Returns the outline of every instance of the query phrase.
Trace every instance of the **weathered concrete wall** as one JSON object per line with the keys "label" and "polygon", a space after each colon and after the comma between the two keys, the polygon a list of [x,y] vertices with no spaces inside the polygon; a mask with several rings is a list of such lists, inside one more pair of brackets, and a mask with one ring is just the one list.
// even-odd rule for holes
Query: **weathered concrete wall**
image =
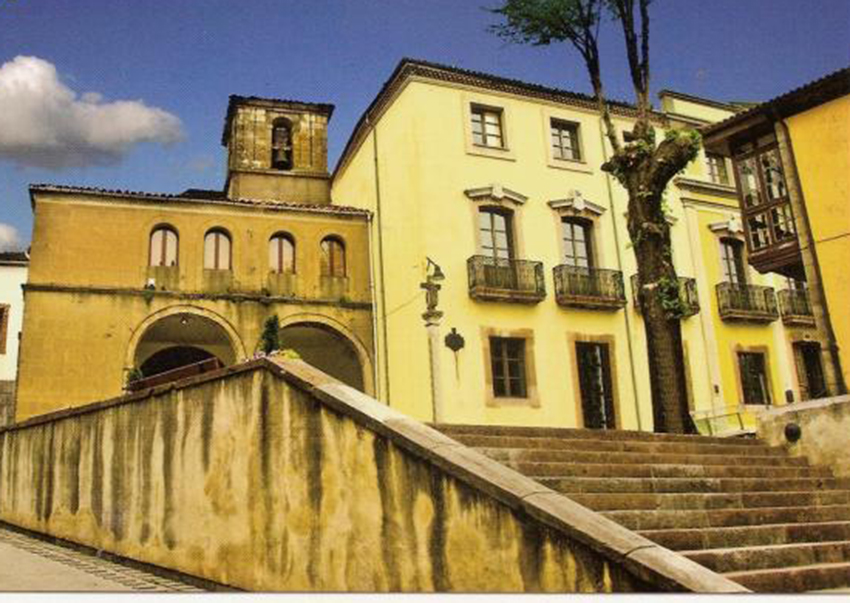
{"label": "weathered concrete wall", "polygon": [[[821,399],[765,410],[759,416],[758,436],[772,445],[785,447],[793,455],[807,457],[813,465],[825,465],[830,467],[837,477],[850,477],[850,396],[841,396]],[[796,423],[801,429],[801,438],[795,443],[787,441],[784,428],[791,423]]]}
{"label": "weathered concrete wall", "polygon": [[659,590],[742,591],[741,587],[634,534],[472,450],[297,361],[258,360],[153,391],[34,419],[0,432],[0,519],[9,523],[232,586],[253,590],[320,591],[607,591]]}

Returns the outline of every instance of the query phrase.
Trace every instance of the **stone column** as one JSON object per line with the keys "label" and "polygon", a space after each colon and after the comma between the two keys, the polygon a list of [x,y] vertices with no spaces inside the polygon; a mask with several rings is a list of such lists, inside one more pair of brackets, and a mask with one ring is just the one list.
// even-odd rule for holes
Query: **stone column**
{"label": "stone column", "polygon": [[432,421],[436,424],[443,423],[445,419],[441,382],[440,347],[440,335],[439,324],[442,316],[442,312],[427,312],[422,316],[425,320],[428,337],[431,379],[432,409]]}

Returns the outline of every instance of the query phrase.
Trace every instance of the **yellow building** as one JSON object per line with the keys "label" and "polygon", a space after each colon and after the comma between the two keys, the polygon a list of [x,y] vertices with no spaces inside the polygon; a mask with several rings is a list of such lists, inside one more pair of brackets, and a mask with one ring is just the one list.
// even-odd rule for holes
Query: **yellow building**
{"label": "yellow building", "polygon": [[[593,99],[582,95],[420,61],[403,60],[358,122],[333,175],[332,196],[336,202],[372,210],[370,263],[374,274],[377,366],[376,392],[383,401],[418,418],[457,423],[505,424],[652,429],[652,417],[643,325],[629,285],[636,268],[625,225],[626,194],[600,167],[610,153]],[[676,265],[692,315],[683,321],[692,404],[695,415],[715,416],[782,402],[799,390],[791,374],[792,360],[773,291],[781,280],[749,271],[744,256],[743,232],[729,163],[722,158],[702,155],[668,190]],[[653,116],[656,127],[701,126],[733,116],[739,107],[665,91],[660,112]],[[443,275],[437,312],[427,312],[420,287]],[[628,105],[615,103],[612,114],[620,131],[629,129],[634,113]]]}
{"label": "yellow building", "polygon": [[178,196],[35,184],[30,188],[34,217],[30,272],[24,291],[25,303],[17,396],[17,419],[120,395],[129,376],[180,375],[225,365],[254,356],[265,320],[276,314],[281,322],[281,347],[295,349],[301,357],[360,389],[372,392],[372,327],[367,224],[368,211],[330,204],[326,151],[326,129],[332,106],[231,96],[222,141],[229,151],[228,176],[224,191],[188,190]]}
{"label": "yellow building", "polygon": [[769,101],[706,129],[706,147],[733,159],[739,182],[738,194],[750,262],[760,272],[775,272],[788,276],[791,287],[779,293],[783,319],[792,322],[801,314],[806,314],[815,328],[804,332],[791,331],[789,340],[796,366],[795,376],[804,397],[819,397],[846,393],[850,364],[850,281],[844,272],[850,255],[850,102],[850,68],[845,68]]}

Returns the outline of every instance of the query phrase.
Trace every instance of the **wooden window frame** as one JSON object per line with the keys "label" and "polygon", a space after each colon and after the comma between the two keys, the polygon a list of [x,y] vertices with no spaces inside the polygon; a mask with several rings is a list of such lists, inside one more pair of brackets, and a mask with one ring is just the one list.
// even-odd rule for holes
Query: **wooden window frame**
{"label": "wooden window frame", "polygon": [[[596,266],[596,261],[593,237],[594,231],[594,221],[582,217],[566,216],[560,216],[559,220],[561,248],[561,264],[582,268],[576,264],[569,264],[567,260],[567,239],[565,235],[565,224],[571,224],[574,230],[577,226],[583,230],[587,261],[587,270],[593,270]],[[575,246],[575,238],[572,238],[573,246]]]}
{"label": "wooden window frame", "polygon": [[[551,155],[553,160],[580,163],[584,163],[584,155],[581,140],[581,126],[579,123],[554,117],[550,117],[550,138],[549,142],[551,150]],[[564,156],[563,133],[565,131],[571,132],[573,145],[572,149],[574,157]],[[559,145],[555,145],[553,139],[557,132]]]}
{"label": "wooden window frame", "polygon": [[[477,206],[476,217],[476,223],[478,239],[478,247],[480,254],[494,259],[509,260],[517,259],[517,255],[516,242],[514,234],[514,224],[515,212],[508,208],[485,205]],[[486,253],[483,237],[483,231],[481,227],[481,217],[485,214],[489,216],[491,229],[490,232],[495,233],[494,224],[494,216],[498,215],[503,217],[505,221],[508,257],[504,259],[495,253],[497,249],[495,241],[495,234],[493,237],[493,246],[490,253]]]}
{"label": "wooden window frame", "polygon": [[[286,232],[277,232],[270,237],[269,244],[276,244],[277,266],[270,265],[270,272],[276,274],[296,274],[296,244],[293,236]],[[292,250],[291,257],[291,267],[287,270],[284,262],[284,245],[287,241],[291,245]]]}
{"label": "wooden window frame", "polygon": [[[721,237],[719,241],[720,247],[721,273],[725,280],[722,282],[728,282],[737,285],[744,285],[748,284],[746,259],[744,256],[745,243],[739,239],[731,237]],[[730,279],[729,264],[727,249],[733,250],[731,251],[735,265],[735,269],[738,277],[737,280]]]}
{"label": "wooden window frame", "polygon": [[[487,327],[482,327],[480,332],[482,352],[484,380],[484,394],[485,406],[491,408],[524,407],[539,408],[541,404],[537,385],[534,346],[534,332],[530,329],[502,329]],[[524,344],[525,397],[518,397],[496,396],[495,392],[491,350],[491,338],[512,339],[522,339]]]}
{"label": "wooden window frame", "polygon": [[[148,262],[148,267],[175,267],[179,266],[179,255],[180,239],[178,231],[170,225],[164,224],[154,227],[150,232],[148,249],[149,253]],[[154,245],[153,241],[154,237],[158,232],[171,233],[175,236],[175,257],[172,265],[167,263],[167,236],[165,233],[162,237],[160,255],[162,263],[156,264],[153,263],[153,250]]]}
{"label": "wooden window frame", "polygon": [[715,153],[706,152],[705,156],[708,176],[710,181],[715,184],[730,185],[729,172],[725,157]]}
{"label": "wooden window frame", "polygon": [[[347,267],[346,246],[344,240],[340,237],[336,235],[331,235],[323,238],[320,244],[321,257],[320,258],[321,263],[320,270],[322,276],[330,277],[343,278],[347,277]],[[327,252],[325,250],[325,245],[329,246]],[[328,257],[327,263],[324,257]]]}
{"label": "wooden window frame", "polygon": [[[207,266],[205,262],[204,268],[208,270],[213,270],[232,271],[233,241],[231,235],[225,230],[221,228],[214,228],[207,231],[204,237],[204,260],[206,263],[206,241],[209,236],[214,236],[214,251],[213,249],[214,266]],[[220,264],[221,257],[220,242],[221,237],[227,238],[229,244],[228,248],[227,267],[221,267]]]}
{"label": "wooden window frame", "polygon": [[[796,223],[790,197],[790,188],[786,174],[788,170],[783,163],[778,143],[774,140],[765,144],[756,144],[746,145],[746,150],[739,149],[733,158],[734,172],[736,176],[736,186],[739,199],[747,245],[752,253],[762,253],[797,239]],[[772,153],[781,172],[784,191],[784,195],[771,200],[762,158]],[[759,202],[751,206],[745,202],[744,187],[744,179],[741,175],[743,163],[751,160],[755,167],[755,179]],[[753,230],[750,225],[751,220],[761,216],[764,220],[768,239],[767,243],[756,247]],[[790,225],[781,238],[777,237],[780,231],[777,224]],[[780,221],[775,218],[774,210],[780,209],[783,217]]]}
{"label": "wooden window frame", "polygon": [[[471,119],[469,125],[472,136],[472,144],[476,147],[491,149],[507,149],[506,131],[504,122],[505,118],[505,114],[503,108],[479,104],[473,102],[470,106],[470,115]],[[488,135],[486,128],[486,115],[492,115],[496,116],[499,130],[498,145],[488,143],[488,138],[495,138],[495,135]],[[481,128],[481,135],[483,142],[476,142],[475,137],[474,125],[476,121],[476,116],[480,116]]]}

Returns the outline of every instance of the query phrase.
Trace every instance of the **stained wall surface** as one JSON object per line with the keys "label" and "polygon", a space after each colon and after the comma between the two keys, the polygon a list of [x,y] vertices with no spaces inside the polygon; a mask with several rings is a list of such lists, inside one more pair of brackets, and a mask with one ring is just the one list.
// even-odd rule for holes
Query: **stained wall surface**
{"label": "stained wall surface", "polygon": [[652,590],[742,591],[740,587],[644,539],[310,368],[302,362],[260,360],[170,387],[37,419],[0,433],[0,519],[8,523],[231,586],[252,590],[321,591],[571,591],[598,592]]}

